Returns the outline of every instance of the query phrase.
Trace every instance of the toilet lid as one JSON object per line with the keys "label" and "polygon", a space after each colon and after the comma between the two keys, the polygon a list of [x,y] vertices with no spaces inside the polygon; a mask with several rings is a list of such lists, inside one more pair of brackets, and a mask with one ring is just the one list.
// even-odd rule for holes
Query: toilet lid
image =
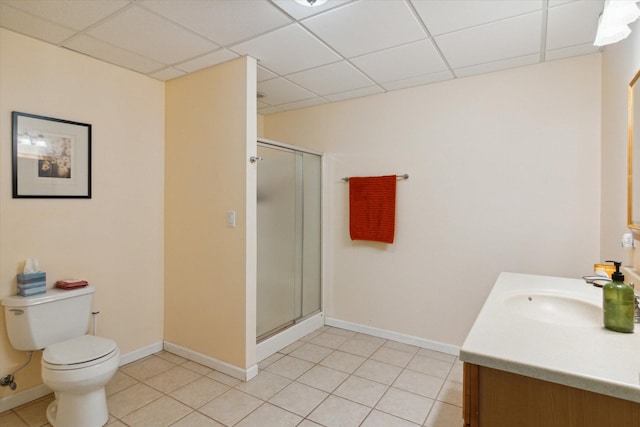
{"label": "toilet lid", "polygon": [[116,343],[110,339],[89,335],[85,335],[61,342],[53,344],[45,348],[43,355],[43,361],[49,364],[56,365],[70,365],[84,363],[101,358],[115,351],[116,349]]}

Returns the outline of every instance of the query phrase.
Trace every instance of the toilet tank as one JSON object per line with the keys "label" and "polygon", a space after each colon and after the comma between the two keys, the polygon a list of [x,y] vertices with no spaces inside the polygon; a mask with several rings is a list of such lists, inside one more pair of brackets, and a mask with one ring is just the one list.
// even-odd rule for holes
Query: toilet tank
{"label": "toilet tank", "polygon": [[59,342],[86,334],[90,324],[92,296],[95,290],[93,286],[88,286],[72,290],[48,289],[46,293],[26,297],[18,296],[5,297],[1,302],[4,307],[7,331],[10,343],[17,350],[28,351],[42,349],[53,343]]}

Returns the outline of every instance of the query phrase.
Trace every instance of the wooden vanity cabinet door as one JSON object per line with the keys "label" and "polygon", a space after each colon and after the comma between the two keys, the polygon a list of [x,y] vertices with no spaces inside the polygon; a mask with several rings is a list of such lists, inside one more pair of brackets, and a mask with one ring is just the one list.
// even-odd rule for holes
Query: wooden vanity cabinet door
{"label": "wooden vanity cabinet door", "polygon": [[464,364],[463,411],[465,427],[640,427],[640,403],[625,400],[499,370],[466,363]]}
{"label": "wooden vanity cabinet door", "polygon": [[463,363],[463,409],[464,427],[478,427],[479,392],[479,384],[478,379],[479,369],[478,365],[467,363]]}

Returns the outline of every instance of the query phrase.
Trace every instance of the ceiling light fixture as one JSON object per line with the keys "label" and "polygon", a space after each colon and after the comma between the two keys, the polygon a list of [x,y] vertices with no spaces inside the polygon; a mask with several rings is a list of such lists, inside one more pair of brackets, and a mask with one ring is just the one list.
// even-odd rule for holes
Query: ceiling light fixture
{"label": "ceiling light fixture", "polygon": [[640,10],[636,4],[638,0],[606,0],[602,14],[600,15],[596,37],[594,44],[596,46],[602,46],[618,42],[624,39],[629,35],[631,31],[628,25],[640,17]]}
{"label": "ceiling light fixture", "polygon": [[294,0],[298,3],[305,6],[310,7],[314,7],[319,6],[327,2],[327,0]]}

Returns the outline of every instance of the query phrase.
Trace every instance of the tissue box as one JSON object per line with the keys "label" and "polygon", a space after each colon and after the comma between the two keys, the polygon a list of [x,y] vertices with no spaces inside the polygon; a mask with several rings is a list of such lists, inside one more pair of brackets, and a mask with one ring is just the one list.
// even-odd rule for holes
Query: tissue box
{"label": "tissue box", "polygon": [[17,274],[18,288],[18,295],[24,296],[28,296],[47,292],[46,291],[46,272],[36,272],[38,273],[22,274]]}

